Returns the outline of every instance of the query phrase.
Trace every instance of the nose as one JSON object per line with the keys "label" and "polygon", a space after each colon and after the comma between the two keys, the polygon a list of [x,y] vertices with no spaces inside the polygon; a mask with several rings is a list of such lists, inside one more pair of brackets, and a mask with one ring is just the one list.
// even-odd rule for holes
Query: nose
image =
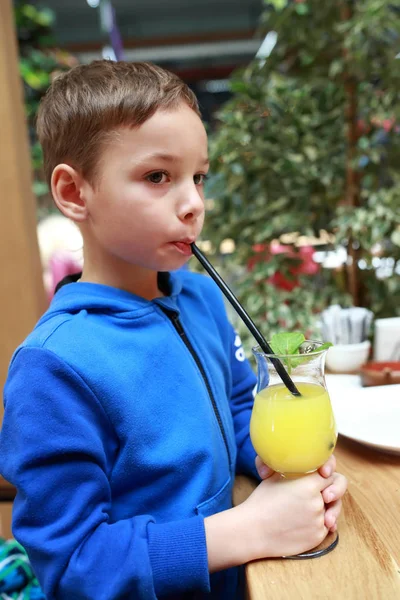
{"label": "nose", "polygon": [[185,223],[189,223],[195,221],[204,214],[204,201],[201,187],[197,186],[193,183],[192,185],[184,186],[180,191],[181,200],[178,207],[178,216],[181,221]]}

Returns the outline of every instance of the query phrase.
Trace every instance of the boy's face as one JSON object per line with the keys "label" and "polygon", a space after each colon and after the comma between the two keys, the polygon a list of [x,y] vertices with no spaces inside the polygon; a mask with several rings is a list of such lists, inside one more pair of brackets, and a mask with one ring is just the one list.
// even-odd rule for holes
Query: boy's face
{"label": "boy's face", "polygon": [[208,169],[206,132],[200,118],[184,103],[177,108],[168,111],[159,110],[139,128],[121,128],[102,154],[99,169],[99,179],[94,187],[85,181],[83,191],[88,212],[83,228],[85,243],[89,240],[92,255],[103,261],[109,257],[113,265],[136,265],[142,268],[163,271],[181,268],[191,255],[189,244],[197,238],[202,229],[204,218],[204,199],[203,182]]}

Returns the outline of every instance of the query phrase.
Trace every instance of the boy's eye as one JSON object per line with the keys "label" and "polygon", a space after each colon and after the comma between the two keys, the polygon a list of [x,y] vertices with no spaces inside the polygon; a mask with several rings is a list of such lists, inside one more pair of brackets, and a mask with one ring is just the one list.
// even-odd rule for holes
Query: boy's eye
{"label": "boy's eye", "polygon": [[207,175],[205,174],[199,174],[201,173],[194,175],[194,178],[193,178],[195,185],[200,185],[204,183],[207,178]]}
{"label": "boy's eye", "polygon": [[166,173],[162,171],[158,171],[160,172],[156,172],[152,173],[145,178],[152,183],[157,184],[161,184],[166,182],[167,180],[167,173]]}

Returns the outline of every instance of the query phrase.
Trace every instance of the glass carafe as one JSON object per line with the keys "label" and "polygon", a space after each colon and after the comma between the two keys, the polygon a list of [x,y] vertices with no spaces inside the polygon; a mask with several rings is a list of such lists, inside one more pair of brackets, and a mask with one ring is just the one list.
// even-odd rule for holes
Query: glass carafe
{"label": "glass carafe", "polygon": [[[257,361],[257,392],[254,402],[250,425],[250,434],[254,448],[263,462],[286,478],[296,478],[314,472],[325,463],[334,450],[337,439],[337,430],[330,400],[325,381],[324,373],[326,350],[317,351],[321,342],[307,341],[301,345],[302,355],[270,355],[263,353],[259,347],[253,348],[253,353]],[[282,558],[301,559],[319,557],[333,550],[338,543],[339,537],[336,531],[329,534],[321,545],[314,549],[295,556],[288,556]],[[300,397],[292,395],[283,383],[270,359],[277,358],[282,362],[300,393]]]}
{"label": "glass carafe", "polygon": [[[295,477],[313,472],[325,463],[334,450],[337,438],[337,430],[329,396],[326,386],[324,375],[325,358],[327,350],[317,351],[321,343],[306,340],[300,349],[305,353],[294,355],[267,355],[258,347],[252,349],[257,362],[258,383],[250,425],[250,433],[253,445],[257,453],[266,464],[285,477]],[[293,396],[285,387],[271,362],[270,358],[277,358],[282,362],[301,394],[301,397]]]}

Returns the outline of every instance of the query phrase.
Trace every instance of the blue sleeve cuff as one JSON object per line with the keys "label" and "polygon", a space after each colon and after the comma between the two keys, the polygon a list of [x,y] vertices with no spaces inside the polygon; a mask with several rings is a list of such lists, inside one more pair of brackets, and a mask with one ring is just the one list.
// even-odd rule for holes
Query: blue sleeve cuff
{"label": "blue sleeve cuff", "polygon": [[149,555],[152,568],[155,593],[161,595],[176,594],[189,591],[200,590],[206,592],[210,592],[210,585],[204,521],[202,515],[184,520],[158,524],[153,522],[148,524]]}

